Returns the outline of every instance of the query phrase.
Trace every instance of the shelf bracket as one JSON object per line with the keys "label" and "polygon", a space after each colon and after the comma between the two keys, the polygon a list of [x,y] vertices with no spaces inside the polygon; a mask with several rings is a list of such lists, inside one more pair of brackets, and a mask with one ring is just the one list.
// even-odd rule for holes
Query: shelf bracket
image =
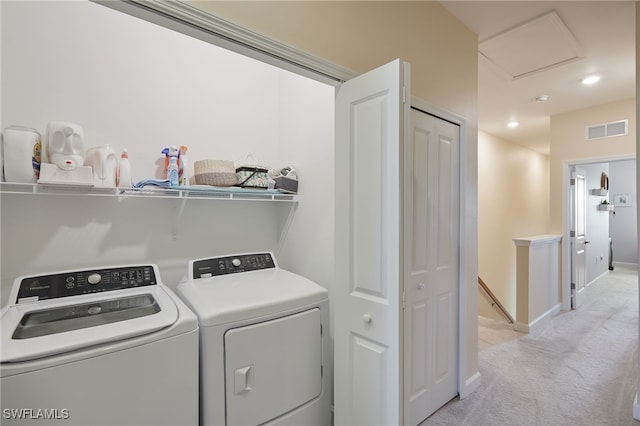
{"label": "shelf bracket", "polygon": [[183,214],[188,200],[188,196],[181,190],[178,198],[179,202],[178,211],[174,219],[174,223],[172,229],[172,237],[174,241],[178,238],[178,234],[180,230],[180,226]]}
{"label": "shelf bracket", "polygon": [[275,253],[277,258],[279,258],[283,248],[284,242],[286,241],[286,237],[288,233],[294,218],[298,203],[293,201],[290,206],[288,215],[283,224],[281,228],[280,233],[278,240],[278,245]]}

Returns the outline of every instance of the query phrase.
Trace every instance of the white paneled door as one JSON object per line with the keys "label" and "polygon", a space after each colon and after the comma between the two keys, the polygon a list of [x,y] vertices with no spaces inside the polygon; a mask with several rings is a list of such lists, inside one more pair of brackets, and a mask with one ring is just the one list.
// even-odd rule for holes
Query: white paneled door
{"label": "white paneled door", "polygon": [[416,425],[458,394],[458,332],[459,220],[459,126],[413,108],[411,114],[411,136],[405,151],[404,242],[404,289],[405,293],[404,330],[404,360],[405,424]]}
{"label": "white paneled door", "polygon": [[586,180],[586,173],[584,169],[579,168],[575,168],[572,178],[570,188],[572,199],[571,230],[571,293],[571,305],[572,309],[576,309],[582,304],[584,297],[586,285],[586,249],[589,242],[586,238],[586,199],[587,195]]}
{"label": "white paneled door", "polygon": [[403,102],[405,63],[397,60],[342,84],[336,96],[336,283],[331,298],[334,310],[334,416],[336,425],[399,425],[402,420],[401,385],[401,276],[400,265],[401,231],[400,209],[401,191],[401,148],[405,132],[404,120],[409,118],[408,102]]}
{"label": "white paneled door", "polygon": [[340,426],[371,425],[416,425],[458,393],[458,369],[459,193],[459,175],[460,129],[458,125],[410,108],[409,65],[398,60],[342,84],[336,95],[336,282],[331,298],[334,311],[334,423]]}

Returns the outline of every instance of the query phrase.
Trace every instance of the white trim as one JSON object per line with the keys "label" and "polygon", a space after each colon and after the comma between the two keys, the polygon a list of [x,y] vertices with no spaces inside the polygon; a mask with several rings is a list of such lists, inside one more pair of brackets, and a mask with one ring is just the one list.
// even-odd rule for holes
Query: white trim
{"label": "white trim", "polygon": [[478,370],[471,376],[466,378],[467,364],[466,357],[468,350],[466,342],[469,331],[467,327],[468,316],[467,311],[468,301],[470,296],[466,286],[468,279],[473,279],[473,287],[477,286],[477,272],[475,277],[469,278],[465,268],[467,264],[465,248],[471,239],[465,226],[464,217],[464,212],[466,208],[467,190],[466,184],[467,142],[466,120],[462,117],[416,97],[412,95],[411,106],[426,113],[448,121],[460,126],[459,181],[460,216],[459,221],[459,281],[458,292],[459,314],[458,319],[459,323],[458,356],[458,391],[461,398],[468,396],[480,385],[480,374]]}
{"label": "white trim", "polygon": [[90,0],[96,3],[157,24],[232,51],[322,82],[335,86],[358,75],[355,71],[333,63],[230,22],[188,4],[175,0],[154,1],[146,0],[128,0],[124,1],[102,0]]}
{"label": "white trim", "polygon": [[546,245],[554,243],[559,243],[563,237],[560,235],[538,235],[540,236],[526,237],[513,239],[516,246],[535,246]]}
{"label": "white trim", "polygon": [[470,395],[477,389],[481,386],[481,373],[477,372],[465,381],[465,386],[460,391],[459,396],[461,400],[466,398]]}
{"label": "white trim", "polygon": [[595,278],[588,282],[585,286],[585,287],[589,287],[590,286],[595,282],[604,276],[610,273],[611,272],[607,269]]}
{"label": "white trim", "polygon": [[614,261],[612,262],[615,269],[616,266],[633,268],[638,268],[638,264],[637,263],[625,262]]}
{"label": "white trim", "polygon": [[638,402],[638,393],[636,393],[636,394],[633,405],[633,418],[637,420],[640,420],[640,406]]}
{"label": "white trim", "polygon": [[538,331],[542,325],[546,323],[554,316],[560,312],[561,306],[560,304],[557,304],[530,323],[528,324],[516,321],[513,326],[516,331],[524,333],[534,333]]}

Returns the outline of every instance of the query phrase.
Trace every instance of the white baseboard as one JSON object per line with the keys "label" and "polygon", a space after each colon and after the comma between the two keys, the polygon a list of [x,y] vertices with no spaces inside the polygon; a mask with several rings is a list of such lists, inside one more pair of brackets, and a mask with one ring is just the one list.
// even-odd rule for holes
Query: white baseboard
{"label": "white baseboard", "polygon": [[460,399],[464,399],[470,395],[480,386],[481,382],[481,376],[479,371],[466,380],[466,381],[463,389],[460,389],[459,394]]}
{"label": "white baseboard", "polygon": [[520,332],[525,333],[529,333],[529,325],[527,324],[516,321],[513,325],[514,330]]}
{"label": "white baseboard", "polygon": [[640,406],[638,402],[638,395],[636,392],[636,394],[633,405],[633,418],[637,420],[640,420]]}
{"label": "white baseboard", "polygon": [[516,321],[513,326],[516,331],[524,333],[533,333],[552,317],[560,312],[561,304],[558,304],[553,307],[528,324]]}
{"label": "white baseboard", "polygon": [[614,266],[627,267],[634,268],[638,268],[638,264],[637,263],[633,263],[621,262],[614,261],[613,264],[614,268],[616,267]]}
{"label": "white baseboard", "polygon": [[602,277],[608,274],[610,271],[607,269],[599,275],[599,276],[592,280],[588,283],[587,283],[585,287],[587,287],[589,286]]}

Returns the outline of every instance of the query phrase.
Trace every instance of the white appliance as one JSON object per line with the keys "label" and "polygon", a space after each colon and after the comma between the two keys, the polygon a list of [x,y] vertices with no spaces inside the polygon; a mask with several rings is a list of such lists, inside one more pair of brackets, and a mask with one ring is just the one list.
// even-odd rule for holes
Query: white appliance
{"label": "white appliance", "polygon": [[93,180],[96,187],[116,187],[116,173],[117,165],[115,153],[109,145],[105,145],[88,149],[85,154],[84,165],[92,167],[93,175]]}
{"label": "white appliance", "polygon": [[331,359],[329,351],[329,310],[327,290],[305,278],[279,268],[271,253],[237,255],[190,261],[188,275],[177,287],[177,292],[198,317],[200,328],[200,425],[249,425],[266,424],[289,425],[331,425],[330,395]]}
{"label": "white appliance", "polygon": [[68,425],[196,425],[198,421],[198,324],[195,315],[161,281],[157,265],[140,265],[65,271],[43,275],[19,277],[14,281],[8,305],[1,312],[0,382],[3,425],[63,424]]}
{"label": "white appliance", "polygon": [[84,132],[80,125],[68,122],[53,121],[48,123],[46,136],[42,150],[42,158],[38,183],[47,184],[57,184],[93,187],[93,172],[91,167],[83,165],[84,159]]}

